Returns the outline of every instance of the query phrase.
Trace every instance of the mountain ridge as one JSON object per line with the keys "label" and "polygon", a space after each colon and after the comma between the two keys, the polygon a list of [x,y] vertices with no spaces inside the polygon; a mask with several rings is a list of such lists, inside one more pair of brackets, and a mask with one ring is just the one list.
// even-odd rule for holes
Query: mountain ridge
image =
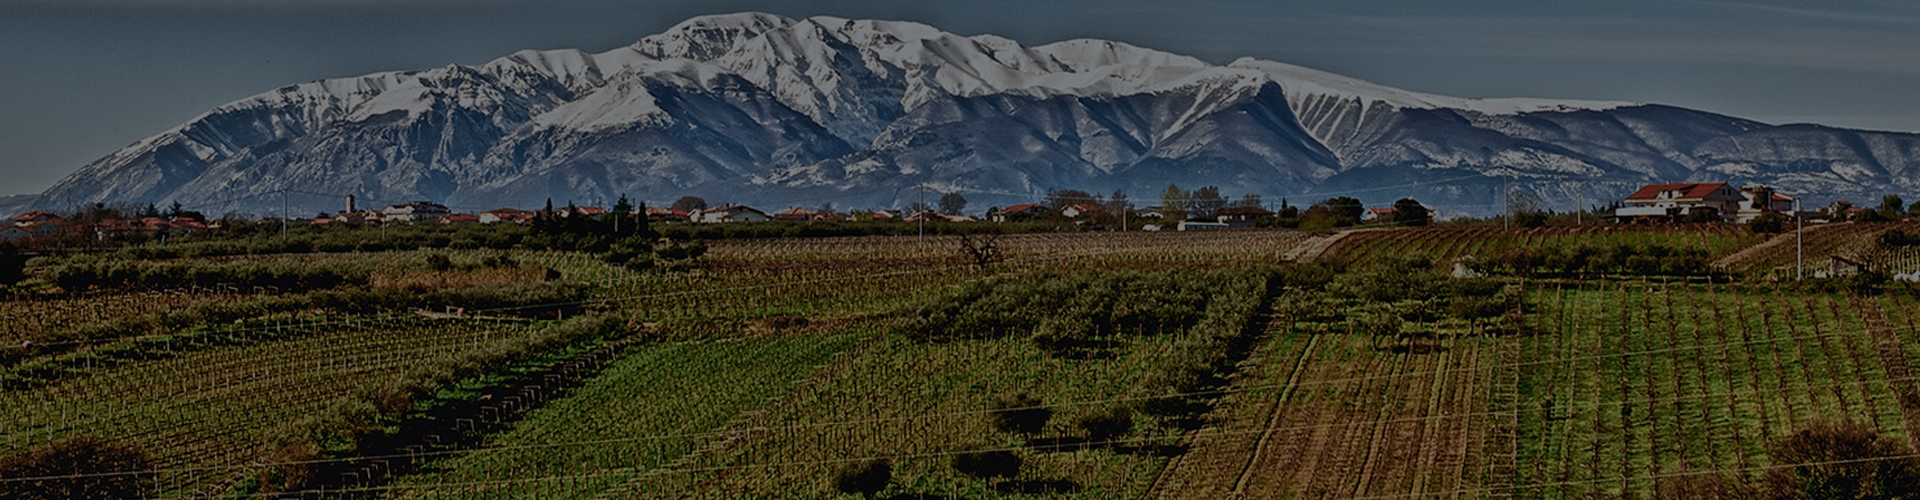
{"label": "mountain ridge", "polygon": [[[587,202],[626,195],[658,202],[689,194],[760,205],[895,207],[912,200],[914,186],[934,183],[976,199],[975,207],[1031,201],[1050,188],[1122,190],[1143,201],[1170,183],[1307,202],[1335,194],[1359,193],[1375,205],[1410,195],[1454,214],[1498,213],[1502,186],[1511,183],[1562,210],[1577,200],[1599,205],[1647,182],[1714,180],[1766,184],[1819,201],[1911,190],[1920,184],[1920,135],[1804,125],[1775,125],[1671,106],[1615,101],[1456,98],[1403,90],[1289,64],[1243,57],[1224,66],[1115,41],[1075,39],[1028,47],[994,35],[960,36],[918,23],[744,13],[697,17],[610,51],[525,50],[479,65],[388,72],[290,85],[221,106],[78,169],[31,203],[50,208],[70,195],[82,202],[182,203],[209,211],[277,212],[282,189],[396,202],[423,199],[468,207],[537,206],[546,198]],[[295,214],[338,209],[338,202],[306,195]]]}

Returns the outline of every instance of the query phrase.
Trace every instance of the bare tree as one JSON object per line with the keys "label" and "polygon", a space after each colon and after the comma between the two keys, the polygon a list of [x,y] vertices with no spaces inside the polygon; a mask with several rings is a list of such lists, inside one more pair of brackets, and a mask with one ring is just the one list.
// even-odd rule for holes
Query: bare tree
{"label": "bare tree", "polygon": [[984,268],[1001,259],[1001,254],[997,243],[1002,234],[996,231],[990,231],[985,233],[975,234],[962,233],[958,235],[961,251],[973,261],[977,267]]}

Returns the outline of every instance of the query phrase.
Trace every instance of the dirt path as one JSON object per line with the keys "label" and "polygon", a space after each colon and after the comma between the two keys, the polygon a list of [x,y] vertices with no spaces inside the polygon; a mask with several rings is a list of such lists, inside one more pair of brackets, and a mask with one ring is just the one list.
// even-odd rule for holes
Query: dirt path
{"label": "dirt path", "polygon": [[1301,262],[1310,262],[1322,256],[1329,249],[1352,234],[1364,232],[1385,230],[1383,228],[1365,228],[1344,230],[1331,235],[1315,236],[1295,247],[1282,256],[1282,261]]}
{"label": "dirt path", "polygon": [[[1795,245],[1796,235],[1792,230],[1775,236],[1762,243],[1750,246],[1736,252],[1727,255],[1713,262],[1711,266],[1721,269],[1731,269],[1749,264],[1753,261],[1767,257],[1780,247]],[[1814,233],[1839,225],[1835,224],[1806,225],[1801,232],[1805,233]]]}

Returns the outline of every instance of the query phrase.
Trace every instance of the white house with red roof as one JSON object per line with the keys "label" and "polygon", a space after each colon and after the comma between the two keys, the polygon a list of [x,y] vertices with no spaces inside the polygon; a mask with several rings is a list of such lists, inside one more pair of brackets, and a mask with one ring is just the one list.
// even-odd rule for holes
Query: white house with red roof
{"label": "white house with red roof", "polygon": [[1740,189],[1740,193],[1743,199],[1738,205],[1734,220],[1741,223],[1747,223],[1765,213],[1772,212],[1784,214],[1790,216],[1796,216],[1794,204],[1796,198],[1779,193],[1765,186],[1754,186]]}
{"label": "white house with red roof", "polygon": [[1044,205],[1027,203],[1029,204],[1018,204],[1006,207],[990,214],[990,218],[995,222],[1004,222],[1010,217],[1019,214],[1025,214],[1033,216],[1037,216],[1048,211],[1048,207]]}
{"label": "white house with red roof", "polygon": [[1643,220],[1668,219],[1690,215],[1702,209],[1711,209],[1718,217],[1723,218],[1737,214],[1741,203],[1747,199],[1741,193],[1724,182],[1716,183],[1680,183],[1647,185],[1625,198],[1624,205],[1615,211],[1615,217],[1622,220]]}
{"label": "white house with red roof", "polygon": [[1072,204],[1062,209],[1061,214],[1062,216],[1070,219],[1077,218],[1083,215],[1094,214],[1102,212],[1102,206],[1095,204]]}
{"label": "white house with red roof", "polygon": [[421,201],[389,206],[383,213],[382,222],[393,223],[397,222],[404,223],[423,221],[431,221],[452,213],[448,207],[437,203]]}
{"label": "white house with red roof", "polygon": [[44,223],[58,223],[64,220],[61,217],[51,212],[43,211],[31,211],[16,216],[12,218],[13,225],[21,227],[31,226]]}
{"label": "white house with red roof", "polygon": [[645,212],[651,221],[658,222],[681,221],[686,220],[689,216],[690,212],[683,210],[663,208],[649,206],[645,208]]}
{"label": "white house with red roof", "polygon": [[1366,223],[1380,223],[1392,221],[1398,209],[1391,207],[1377,207],[1366,209],[1361,218],[1361,222]]}
{"label": "white house with red roof", "polygon": [[765,212],[741,205],[726,205],[702,210],[696,210],[690,213],[689,217],[691,221],[701,223],[752,222],[768,221],[770,217]]}
{"label": "white house with red roof", "polygon": [[494,210],[483,212],[478,215],[478,221],[483,224],[489,224],[505,222],[512,223],[522,223],[531,222],[535,216],[535,212],[510,208],[501,208]]}

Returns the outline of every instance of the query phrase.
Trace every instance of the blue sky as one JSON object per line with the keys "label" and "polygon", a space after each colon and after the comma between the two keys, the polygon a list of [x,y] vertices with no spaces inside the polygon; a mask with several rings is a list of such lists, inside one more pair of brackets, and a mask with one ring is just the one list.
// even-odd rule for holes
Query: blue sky
{"label": "blue sky", "polygon": [[894,0],[700,0],[515,2],[500,0],[0,0],[0,181],[0,195],[38,191],[92,160],[228,102],[291,83],[381,71],[482,63],[521,49],[577,48],[596,52],[618,47],[696,15],[744,11],[912,20],[962,34],[994,33],[1032,45],[1079,37],[1114,39],[1222,63],[1249,56],[1304,65],[1411,90],[1467,97],[1529,97],[1632,100],[1677,105],[1777,123],[1806,122],[1861,128],[1920,132],[1920,1],[1767,2],[1611,0],[1607,1],[1345,2],[1270,0],[978,0],[963,2],[905,2]]}

